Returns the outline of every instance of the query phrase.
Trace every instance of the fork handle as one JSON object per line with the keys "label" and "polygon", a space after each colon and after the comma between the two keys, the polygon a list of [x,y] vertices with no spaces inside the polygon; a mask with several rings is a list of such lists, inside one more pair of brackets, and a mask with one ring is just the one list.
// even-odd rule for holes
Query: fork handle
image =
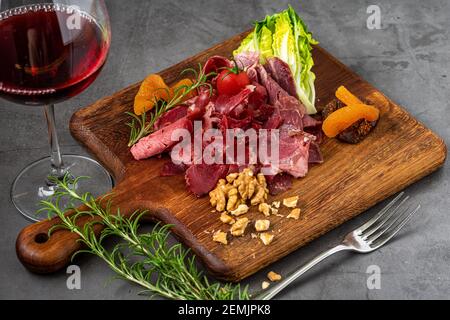
{"label": "fork handle", "polygon": [[343,244],[341,244],[324,252],[317,256],[309,262],[296,271],[294,272],[284,279],[260,294],[254,298],[257,300],[270,300],[276,295],[288,286],[302,275],[313,267],[317,264],[325,259],[330,256],[338,252],[352,249]]}

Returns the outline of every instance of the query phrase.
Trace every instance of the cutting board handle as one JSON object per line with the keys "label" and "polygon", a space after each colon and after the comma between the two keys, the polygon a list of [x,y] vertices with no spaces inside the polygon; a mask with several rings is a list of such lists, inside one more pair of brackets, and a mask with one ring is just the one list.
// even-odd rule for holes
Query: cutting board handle
{"label": "cutting board handle", "polygon": [[[19,259],[24,266],[31,271],[37,273],[51,273],[59,270],[69,264],[74,253],[83,248],[83,244],[78,240],[79,236],[76,234],[64,229],[55,230],[49,237],[48,234],[50,228],[61,223],[60,218],[56,217],[55,218],[36,223],[26,227],[20,232],[16,241],[16,252]],[[130,217],[135,211],[139,209],[135,202],[128,198],[131,196],[122,191],[119,184],[113,191],[111,212],[116,212],[116,208],[120,207],[120,213],[126,217]],[[87,217],[81,217],[78,221],[80,226],[84,225],[85,223],[93,221],[93,218]],[[103,227],[98,223],[94,228],[96,235],[99,235]],[[152,207],[147,200],[147,207]],[[73,214],[73,212],[68,212],[67,215]]]}

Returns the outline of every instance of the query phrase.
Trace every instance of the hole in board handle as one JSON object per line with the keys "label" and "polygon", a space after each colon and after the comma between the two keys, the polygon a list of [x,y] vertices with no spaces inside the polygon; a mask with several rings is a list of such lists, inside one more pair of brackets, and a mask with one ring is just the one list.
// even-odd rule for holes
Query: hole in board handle
{"label": "hole in board handle", "polygon": [[46,243],[49,239],[48,235],[44,233],[40,233],[36,235],[34,240],[35,240],[36,243],[41,244]]}

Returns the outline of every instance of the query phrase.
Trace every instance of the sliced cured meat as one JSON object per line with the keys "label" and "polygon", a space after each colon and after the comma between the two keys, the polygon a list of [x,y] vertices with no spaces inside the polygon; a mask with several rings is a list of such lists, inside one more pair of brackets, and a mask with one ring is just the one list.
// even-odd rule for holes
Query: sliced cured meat
{"label": "sliced cured meat", "polygon": [[235,96],[228,96],[224,95],[218,96],[215,102],[215,111],[222,114],[228,114],[236,107],[241,104],[247,105],[250,94],[255,91],[256,87],[252,85],[248,85],[248,86]]}
{"label": "sliced cured meat", "polygon": [[272,114],[270,116],[265,123],[264,122],[263,128],[268,130],[273,129],[277,129],[282,124],[283,120],[281,116],[279,108],[273,108]]}
{"label": "sliced cured meat", "polygon": [[206,111],[206,107],[209,103],[211,99],[209,91],[203,91],[205,92],[201,92],[192,105],[188,108],[187,113],[188,117],[192,120],[197,120],[202,118]]}
{"label": "sliced cured meat", "polygon": [[311,164],[318,164],[323,163],[323,158],[322,154],[320,150],[319,144],[316,142],[311,142],[309,150],[309,157],[308,162]]}
{"label": "sliced cured meat", "polygon": [[252,85],[256,87],[255,88],[254,92],[250,94],[248,101],[248,107],[253,109],[257,109],[262,105],[267,103],[267,100],[268,96],[267,91],[265,87],[256,82],[252,83]]}
{"label": "sliced cured meat", "polygon": [[268,104],[262,104],[257,108],[253,109],[253,114],[255,119],[260,122],[264,122],[268,120],[271,115],[273,114],[276,109],[275,107]]}
{"label": "sliced cured meat", "polygon": [[320,127],[322,124],[322,122],[318,120],[315,119],[309,115],[305,114],[303,118],[303,126],[306,130],[308,128],[312,129],[316,127]]}
{"label": "sliced cured meat", "polygon": [[285,96],[289,96],[289,94],[270,76],[262,65],[258,65],[254,68],[257,72],[259,81],[266,89],[268,93],[269,103],[273,105],[282,97]]}
{"label": "sliced cured meat", "polygon": [[185,178],[188,189],[197,196],[200,197],[206,194],[213,189],[216,185],[219,179],[224,178],[227,174],[229,170],[228,165],[219,165],[215,164],[211,165],[203,164],[196,164],[189,167],[186,172]]}
{"label": "sliced cured meat", "polygon": [[246,72],[249,79],[252,83],[259,83],[259,79],[257,69],[256,71],[256,66],[251,66],[253,67],[248,68]]}
{"label": "sliced cured meat", "polygon": [[279,110],[283,123],[283,129],[297,132],[302,131],[304,127],[303,124],[303,119],[305,115],[306,110],[302,104],[295,98],[291,96],[282,96],[275,105]]}
{"label": "sliced cured meat", "polygon": [[310,136],[303,133],[303,118],[305,114],[305,109],[299,102],[297,99],[291,96],[282,96],[277,103],[276,106],[279,110],[283,122],[279,129],[280,130],[279,143],[279,167],[280,171],[288,173],[297,178],[305,176],[308,171],[309,149],[311,140]]}
{"label": "sliced cured meat", "polygon": [[315,136],[315,141],[316,145],[321,143],[323,138],[322,125],[322,121],[317,120],[310,116],[306,114],[304,115],[303,121],[304,131],[310,134]]}
{"label": "sliced cured meat", "polygon": [[188,166],[186,164],[182,163],[180,164],[176,164],[170,160],[163,165],[163,166],[160,173],[160,176],[166,177],[170,176],[174,176],[182,174],[186,171]]}
{"label": "sliced cured meat", "polygon": [[233,63],[228,59],[224,57],[220,56],[213,56],[208,59],[205,64],[203,68],[203,71],[205,75],[210,74],[208,73],[214,72],[218,73],[224,69],[227,68],[231,68],[233,67]]}
{"label": "sliced cured meat", "polygon": [[141,139],[131,148],[131,152],[135,160],[140,160],[145,159],[164,152],[166,151],[176,144],[178,142],[172,140],[171,137],[174,130],[183,129],[189,130],[191,133],[193,129],[192,121],[185,117],[184,117],[169,125],[164,127],[148,136]]}
{"label": "sliced cured meat", "polygon": [[250,115],[241,119],[236,119],[226,115],[223,115],[218,125],[218,127],[222,132],[225,135],[227,129],[243,129],[243,130],[247,129],[251,126],[252,122],[252,118]]}
{"label": "sliced cured meat", "polygon": [[298,96],[294,79],[291,71],[289,65],[282,60],[276,57],[272,57],[267,60],[267,62],[264,66],[269,75],[290,95],[298,99]]}
{"label": "sliced cured meat", "polygon": [[216,124],[220,122],[220,119],[217,114],[214,114],[214,105],[211,101],[206,107],[206,110],[204,115],[203,116],[203,130],[208,130],[214,128]]}
{"label": "sliced cured meat", "polygon": [[232,129],[239,128],[244,130],[249,129],[251,125],[253,120],[252,113],[247,110],[245,110],[241,113],[239,118],[235,118],[230,116],[224,116],[224,119],[227,119],[227,128]]}
{"label": "sliced cured meat", "polygon": [[155,122],[154,126],[154,130],[156,131],[168,125],[169,125],[186,116],[188,111],[187,112],[188,107],[183,105],[174,108],[166,112]]}
{"label": "sliced cured meat", "polygon": [[311,140],[310,138],[301,133],[292,135],[289,131],[282,127],[285,125],[283,124],[280,129],[279,152],[279,168],[281,172],[289,173],[296,178],[304,177],[308,173],[309,151]]}
{"label": "sliced cured meat", "polygon": [[266,180],[268,185],[269,193],[272,195],[277,195],[282,193],[288,190],[292,187],[293,177],[290,175],[285,174],[281,173],[274,176],[266,176]]}
{"label": "sliced cured meat", "polygon": [[244,52],[240,53],[234,57],[237,64],[239,68],[243,70],[247,69],[252,66],[258,64],[259,60],[259,54],[255,52]]}

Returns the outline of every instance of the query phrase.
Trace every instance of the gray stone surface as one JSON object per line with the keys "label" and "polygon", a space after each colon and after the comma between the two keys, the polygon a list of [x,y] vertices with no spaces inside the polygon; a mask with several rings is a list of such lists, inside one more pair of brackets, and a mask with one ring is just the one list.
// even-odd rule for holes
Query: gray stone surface
{"label": "gray stone surface", "polygon": [[[448,142],[450,138],[450,122],[448,96],[450,89],[450,19],[450,4],[449,0],[419,1],[364,1],[342,0],[338,1],[313,0],[309,1],[291,1],[324,47],[406,109],[426,125],[438,133]],[[56,111],[62,148],[66,153],[85,153],[69,134],[68,124],[71,114],[79,108],[141,79],[149,73],[162,69],[248,28],[252,21],[286,8],[288,1],[188,1],[121,1],[113,0],[108,2],[112,24],[113,40],[109,60],[97,81],[81,95],[58,106]],[[449,180],[450,170],[448,164],[442,169],[405,190],[424,208],[393,243],[370,255],[343,254],[333,257],[313,270],[279,296],[283,299],[448,299],[450,295],[450,255]],[[0,101],[0,217],[0,298],[39,299],[136,299],[139,288],[121,281],[107,282],[113,274],[103,263],[94,257],[83,257],[77,261],[82,271],[82,290],[69,291],[66,287],[66,272],[43,276],[28,273],[17,260],[14,246],[17,233],[29,223],[14,209],[9,197],[9,188],[14,178],[23,167],[32,161],[47,155],[47,142],[43,114],[39,108],[27,108]],[[380,205],[278,262],[246,281],[254,288],[258,288],[269,268],[286,274],[321,251],[337,243],[344,234],[374,214]],[[382,30],[367,30],[366,25],[368,4],[378,4],[382,12]],[[381,290],[368,290],[366,269],[371,265],[378,265],[382,271]]]}

